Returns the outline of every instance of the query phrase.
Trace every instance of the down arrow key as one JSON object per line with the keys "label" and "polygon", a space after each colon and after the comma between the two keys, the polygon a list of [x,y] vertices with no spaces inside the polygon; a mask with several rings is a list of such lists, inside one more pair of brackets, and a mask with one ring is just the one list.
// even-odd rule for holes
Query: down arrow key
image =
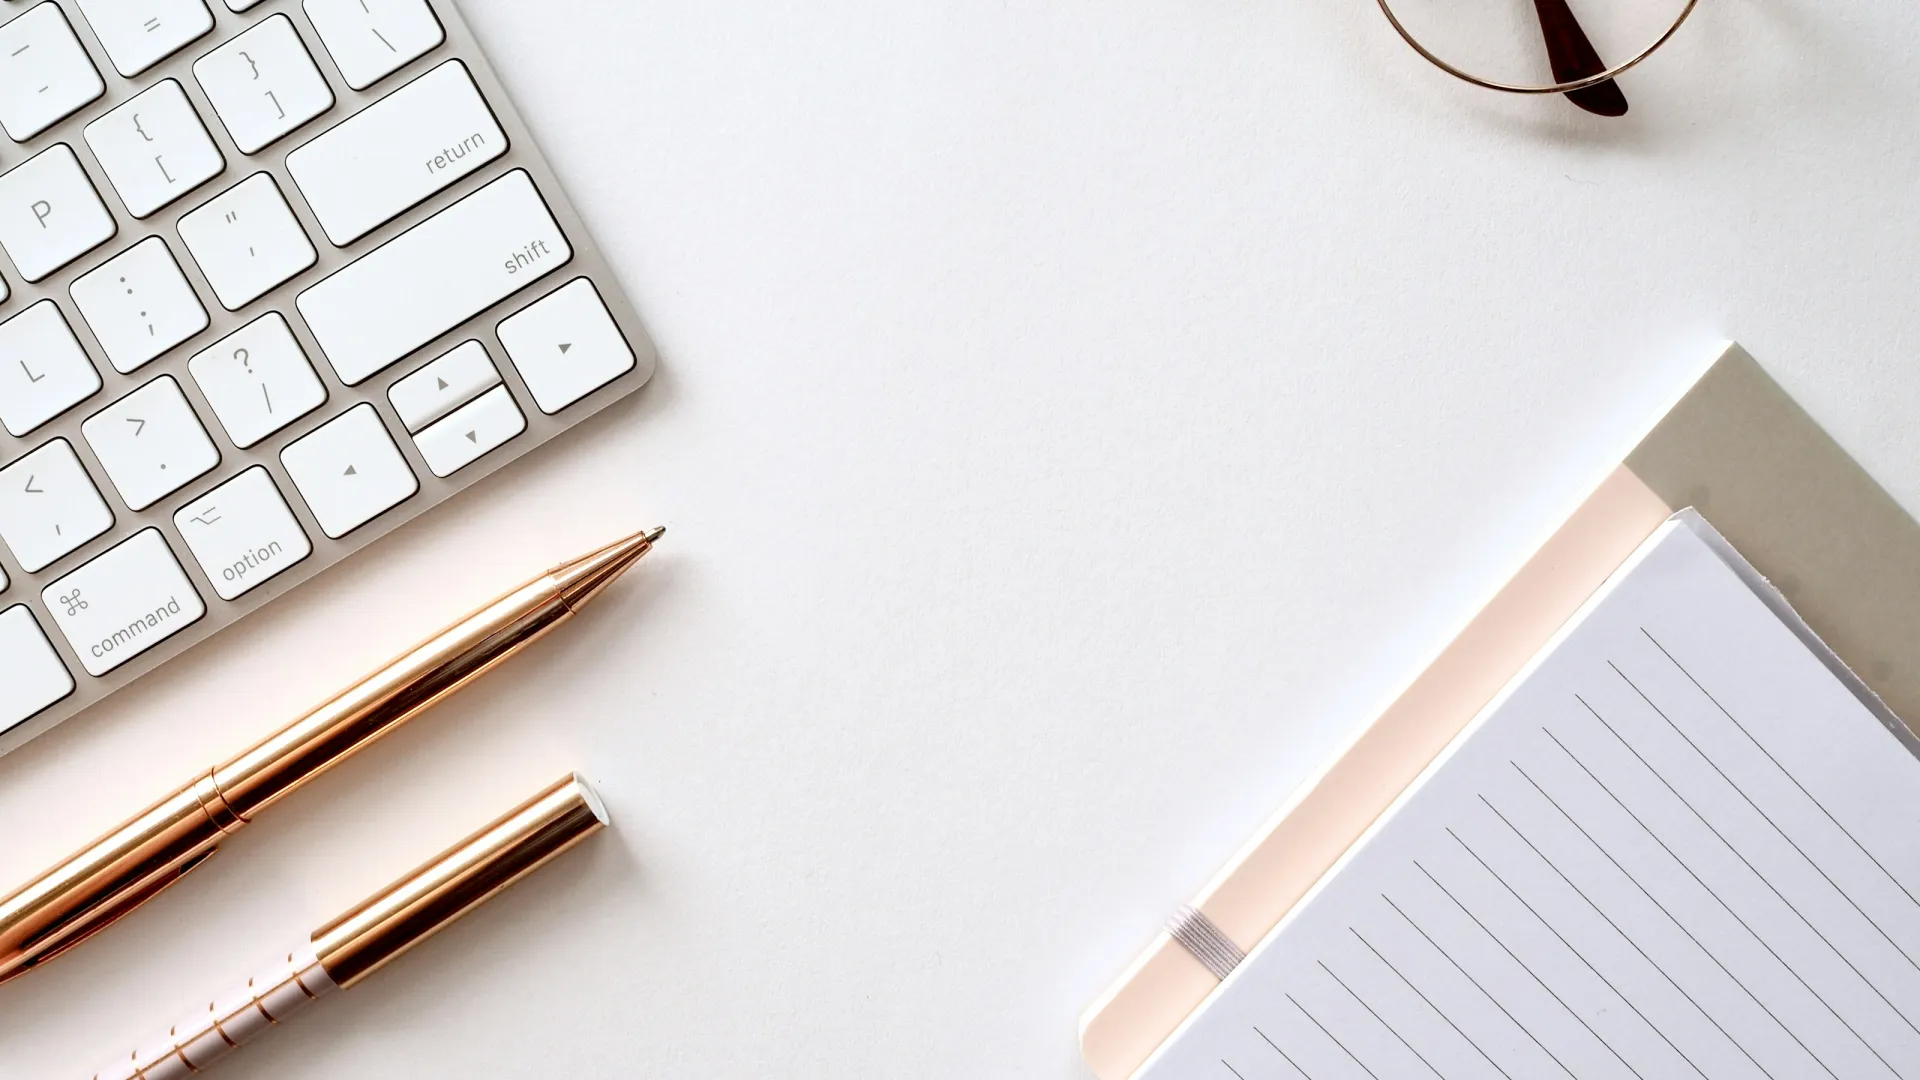
{"label": "down arrow key", "polygon": [[436,476],[449,476],[526,431],[527,423],[507,386],[498,386],[416,435],[416,442],[429,466]]}

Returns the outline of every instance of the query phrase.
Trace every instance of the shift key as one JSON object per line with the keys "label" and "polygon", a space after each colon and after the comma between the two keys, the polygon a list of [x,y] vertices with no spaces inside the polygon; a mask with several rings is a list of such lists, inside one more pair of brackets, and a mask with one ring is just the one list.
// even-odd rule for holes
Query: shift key
{"label": "shift key", "polygon": [[476,314],[566,264],[572,249],[527,172],[515,169],[301,293],[296,303],[325,356],[346,385],[356,385]]}
{"label": "shift key", "polygon": [[458,60],[447,61],[287,155],[287,168],[334,245],[343,247],[507,152],[509,141],[465,66]]}

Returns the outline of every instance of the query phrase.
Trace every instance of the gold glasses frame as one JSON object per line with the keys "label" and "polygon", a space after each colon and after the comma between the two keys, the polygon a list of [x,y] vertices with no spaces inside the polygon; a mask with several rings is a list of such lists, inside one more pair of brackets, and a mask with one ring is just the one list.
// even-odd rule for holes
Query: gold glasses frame
{"label": "gold glasses frame", "polygon": [[1470,84],[1492,90],[1517,94],[1564,94],[1605,83],[1639,65],[1674,36],[1694,11],[1699,0],[1688,0],[1671,26],[1648,46],[1624,62],[1580,79],[1552,84],[1520,84],[1500,82],[1474,75],[1449,63],[1420,42],[1401,22],[1387,0],[1376,0],[1380,9],[1399,36],[1423,58],[1446,73]]}

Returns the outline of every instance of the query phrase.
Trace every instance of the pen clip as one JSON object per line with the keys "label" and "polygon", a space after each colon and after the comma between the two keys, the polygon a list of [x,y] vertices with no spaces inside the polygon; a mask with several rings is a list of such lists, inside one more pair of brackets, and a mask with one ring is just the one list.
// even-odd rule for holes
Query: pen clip
{"label": "pen clip", "polygon": [[[2,983],[51,960],[78,946],[151,900],[215,854],[220,849],[212,847],[180,864],[103,908],[83,914],[85,925],[72,935],[49,950],[36,956],[15,970],[0,977]],[[57,933],[62,927],[54,927],[51,932]]]}

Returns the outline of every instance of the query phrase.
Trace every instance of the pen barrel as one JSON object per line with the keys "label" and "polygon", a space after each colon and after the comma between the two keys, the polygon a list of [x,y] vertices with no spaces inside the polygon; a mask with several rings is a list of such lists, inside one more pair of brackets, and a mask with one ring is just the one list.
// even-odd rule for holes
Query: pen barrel
{"label": "pen barrel", "polygon": [[582,777],[571,773],[313,933],[313,948],[329,977],[344,989],[355,984],[608,824],[606,808]]}
{"label": "pen barrel", "polygon": [[243,824],[227,812],[209,810],[209,803],[219,804],[209,774],[169,796],[0,901],[0,981],[60,955],[100,931],[212,855],[225,831]]}
{"label": "pen barrel", "polygon": [[228,808],[245,821],[347,757],[478,678],[571,616],[552,574],[508,594],[414,648],[410,652],[213,771],[214,785]]}
{"label": "pen barrel", "polygon": [[205,1069],[337,988],[308,946],[302,946],[232,991],[217,998],[170,1028],[168,1032],[98,1070],[91,1080],[182,1080]]}

